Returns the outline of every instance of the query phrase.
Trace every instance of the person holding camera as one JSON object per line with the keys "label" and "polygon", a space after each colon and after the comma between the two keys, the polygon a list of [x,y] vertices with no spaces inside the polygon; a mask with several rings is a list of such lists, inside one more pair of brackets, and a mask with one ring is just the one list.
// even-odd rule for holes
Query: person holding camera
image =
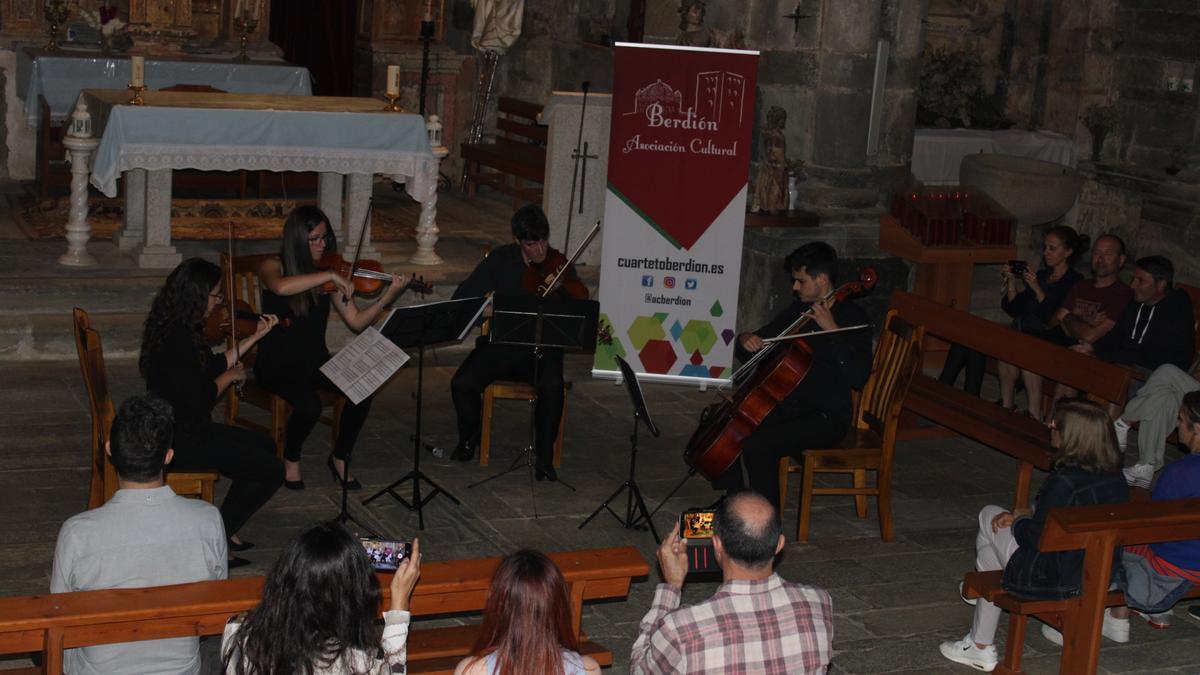
{"label": "person holding camera", "polygon": [[[1002,296],[1001,307],[1013,320],[1013,327],[1022,332],[1039,336],[1047,330],[1071,288],[1084,279],[1073,267],[1074,261],[1089,247],[1090,239],[1064,224],[1047,229],[1043,237],[1042,266],[1035,273],[1025,261],[1013,261],[1001,271]],[[1005,362],[997,363],[1001,390],[1001,405],[1012,410],[1016,382],[1019,375],[1024,383],[1028,397],[1029,415],[1041,420],[1042,377]],[[1018,285],[1025,285],[1018,293]]]}
{"label": "person holding camera", "polygon": [[221,647],[223,670],[227,675],[278,673],[307,673],[314,675],[357,673],[372,675],[405,671],[411,595],[420,575],[420,542],[414,538],[409,556],[398,565],[390,584],[390,604],[384,613],[382,628],[377,620],[381,599],[379,582],[364,545],[338,522],[331,521],[308,527],[287,546],[266,577],[261,602],[255,608],[230,620],[224,630]]}
{"label": "person holding camera", "polygon": [[772,501],[748,490],[728,497],[717,507],[713,520],[712,548],[724,581],[710,600],[681,608],[681,595],[688,569],[688,544],[681,537],[678,523],[656,552],[663,581],[658,585],[652,607],[642,620],[631,658],[631,673],[706,673],[747,672],[773,674],[825,673],[831,659],[833,626],[831,599],[826,590],[788,582],[773,572],[773,561],[784,546],[781,521]]}

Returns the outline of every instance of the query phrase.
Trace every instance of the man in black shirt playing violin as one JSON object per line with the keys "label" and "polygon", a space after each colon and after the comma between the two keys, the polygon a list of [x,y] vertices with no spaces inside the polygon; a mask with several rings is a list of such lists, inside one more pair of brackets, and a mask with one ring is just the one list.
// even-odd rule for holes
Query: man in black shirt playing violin
{"label": "man in black shirt playing violin", "polygon": [[[791,393],[781,400],[743,443],[741,455],[724,475],[713,481],[714,488],[735,491],[743,488],[742,465],[746,468],[750,488],[774,503],[779,504],[778,463],[783,455],[800,459],[803,450],[810,448],[836,447],[848,431],[852,414],[851,389],[861,389],[868,379],[872,358],[871,330],[857,329],[805,338],[813,353],[808,372]],[[828,243],[811,241],[787,255],[783,266],[791,274],[796,300],[766,325],[752,332],[741,333],[737,339],[737,355],[744,360],[770,345],[763,340],[782,334],[806,313],[809,318],[797,333],[831,331],[870,323],[867,315],[849,299],[833,302],[838,266],[837,253]],[[774,343],[773,349],[785,349],[786,343]]]}
{"label": "man in black shirt playing violin", "polygon": [[[473,459],[480,438],[482,394],[487,386],[498,380],[532,381],[534,370],[533,350],[529,347],[492,343],[487,336],[480,336],[472,352],[460,366],[451,380],[451,391],[458,424],[458,444],[450,457],[465,462]],[[541,265],[550,250],[548,244],[549,224],[541,208],[532,204],[520,208],[512,217],[511,226],[514,242],[494,249],[455,291],[453,299],[483,296],[493,292],[508,293],[523,292],[522,278],[531,264]],[[552,461],[553,448],[564,404],[563,383],[563,355],[561,349],[543,349],[536,383],[537,401],[535,409],[535,474],[538,480],[557,480]],[[573,266],[568,266],[563,278],[579,282]],[[484,311],[486,317],[492,313],[490,304]]]}

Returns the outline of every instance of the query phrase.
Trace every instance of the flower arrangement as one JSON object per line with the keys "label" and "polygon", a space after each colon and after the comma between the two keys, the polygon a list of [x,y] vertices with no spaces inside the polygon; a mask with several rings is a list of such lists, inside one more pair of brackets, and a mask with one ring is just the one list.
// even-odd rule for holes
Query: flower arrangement
{"label": "flower arrangement", "polygon": [[100,31],[101,35],[110,38],[123,29],[127,25],[118,16],[118,7],[102,3],[95,11],[81,10],[80,13],[85,22],[91,27]]}

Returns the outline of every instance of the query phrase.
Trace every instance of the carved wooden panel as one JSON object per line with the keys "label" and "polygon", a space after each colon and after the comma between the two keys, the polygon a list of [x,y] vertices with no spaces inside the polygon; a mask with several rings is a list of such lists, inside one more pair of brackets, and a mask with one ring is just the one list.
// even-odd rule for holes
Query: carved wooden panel
{"label": "carved wooden panel", "polygon": [[439,42],[445,35],[445,0],[360,0],[359,22],[357,37],[359,44],[368,44],[372,46],[410,44],[419,40],[421,25],[427,7],[431,9],[435,27],[433,39]]}

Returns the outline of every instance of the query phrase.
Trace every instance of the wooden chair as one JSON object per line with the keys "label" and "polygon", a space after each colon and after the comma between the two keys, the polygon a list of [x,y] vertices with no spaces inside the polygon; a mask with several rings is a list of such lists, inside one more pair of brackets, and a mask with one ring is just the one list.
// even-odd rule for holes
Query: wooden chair
{"label": "wooden chair", "polygon": [[[804,450],[802,467],[794,467],[786,456],[781,459],[779,469],[781,513],[784,505],[788,473],[803,472],[798,521],[797,540],[807,543],[813,495],[854,495],[858,518],[867,517],[867,496],[877,496],[882,541],[892,541],[891,482],[893,453],[904,396],[914,376],[921,366],[924,326],[914,326],[902,320],[893,309],[888,314],[869,378],[855,406],[853,425],[839,448]],[[852,487],[816,488],[814,484],[815,473],[839,473],[853,475]],[[867,486],[866,471],[876,471],[875,486]]]}
{"label": "wooden chair", "polygon": [[[88,503],[89,509],[98,507],[108,501],[118,488],[117,476],[105,450],[115,413],[108,386],[100,334],[90,327],[90,317],[84,309],[73,308],[74,335],[82,374],[89,401],[92,423],[91,479]],[[198,497],[209,503],[213,503],[213,487],[220,475],[214,471],[168,471],[166,475],[166,482],[178,495]]]}
{"label": "wooden chair", "polygon": [[[536,392],[533,385],[525,382],[501,380],[492,383],[484,391],[482,400],[479,463],[483,467],[489,464],[491,442],[492,418],[495,400],[516,400],[531,402],[536,401]],[[571,380],[564,379],[564,403],[553,448],[553,466],[557,468],[561,467],[563,442],[567,409],[567,395],[572,387]],[[481,330],[481,335],[488,335],[489,322],[485,321]]]}
{"label": "wooden chair", "polygon": [[44,96],[38,95],[39,119],[37,134],[35,175],[36,193],[39,201],[45,201],[49,196],[50,191],[55,188],[68,188],[71,180],[70,163],[66,156],[66,149],[63,143],[68,122],[63,124],[52,123],[50,109]]}
{"label": "wooden chair", "polygon": [[[286,425],[293,408],[284,399],[264,389],[250,377],[244,382],[240,395],[233,386],[227,389],[225,424],[242,426],[269,435],[275,445],[277,456],[282,459],[286,444]],[[263,261],[273,255],[267,254],[236,256],[231,262],[227,254],[221,254],[221,261],[223,289],[227,297],[246,302],[256,313],[261,311],[261,292],[257,272]],[[332,442],[336,443],[340,428],[341,415],[348,401],[344,395],[318,389],[323,407],[332,407],[331,414],[320,416],[320,421],[332,427]],[[238,409],[243,402],[267,411],[270,415],[270,427],[241,416]],[[252,369],[255,351],[242,355],[242,361],[248,370]],[[232,349],[232,338],[226,346]]]}

